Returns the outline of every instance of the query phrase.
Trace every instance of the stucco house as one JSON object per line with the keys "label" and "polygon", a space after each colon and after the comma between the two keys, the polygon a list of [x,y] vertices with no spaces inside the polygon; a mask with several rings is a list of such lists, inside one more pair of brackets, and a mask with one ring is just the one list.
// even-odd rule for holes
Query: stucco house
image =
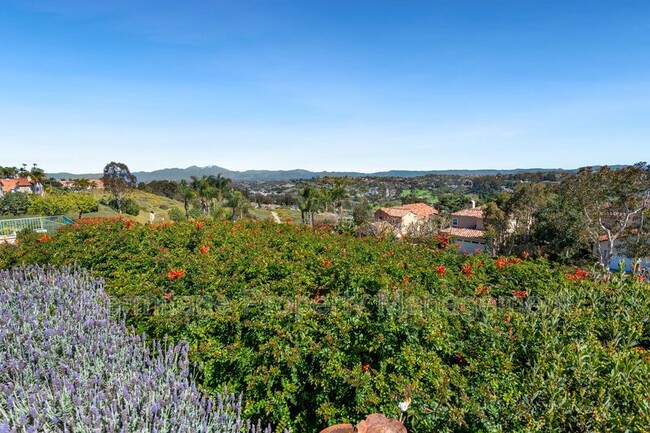
{"label": "stucco house", "polygon": [[475,207],[473,201],[470,208],[460,210],[451,214],[451,227],[441,230],[442,233],[450,236],[455,244],[458,245],[460,252],[469,253],[473,253],[477,250],[486,251],[486,247],[485,234],[486,230],[483,219],[483,207]]}
{"label": "stucco house", "polygon": [[40,182],[31,180],[30,178],[18,178],[16,179],[0,179],[0,197],[1,197],[9,193],[16,192],[31,194],[44,194],[44,187]]}
{"label": "stucco house", "polygon": [[375,213],[375,222],[385,222],[390,224],[395,230],[396,234],[400,236],[405,234],[412,225],[428,221],[432,217],[440,212],[434,208],[424,203],[414,203],[393,207],[387,207],[378,209]]}

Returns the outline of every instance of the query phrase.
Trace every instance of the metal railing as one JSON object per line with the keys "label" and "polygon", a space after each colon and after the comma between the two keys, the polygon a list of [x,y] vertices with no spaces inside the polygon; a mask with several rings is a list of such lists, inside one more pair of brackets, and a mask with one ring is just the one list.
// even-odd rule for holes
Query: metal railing
{"label": "metal railing", "polygon": [[47,217],[38,217],[11,219],[0,219],[0,238],[8,238],[15,237],[18,232],[26,229],[44,233],[50,233],[65,225],[73,223],[73,220],[64,216],[49,216]]}

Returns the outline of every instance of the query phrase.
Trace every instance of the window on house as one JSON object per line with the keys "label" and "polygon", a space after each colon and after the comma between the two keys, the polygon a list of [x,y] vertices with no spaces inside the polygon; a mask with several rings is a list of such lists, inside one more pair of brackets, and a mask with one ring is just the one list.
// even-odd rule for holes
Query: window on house
{"label": "window on house", "polygon": [[452,218],[452,219],[451,223],[452,227],[457,227],[458,225],[458,218]]}

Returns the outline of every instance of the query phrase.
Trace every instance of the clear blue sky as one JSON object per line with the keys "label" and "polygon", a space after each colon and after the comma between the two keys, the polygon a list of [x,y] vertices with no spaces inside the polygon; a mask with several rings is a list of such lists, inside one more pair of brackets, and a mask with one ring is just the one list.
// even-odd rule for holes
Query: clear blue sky
{"label": "clear blue sky", "polygon": [[650,1],[604,0],[405,0],[185,1],[0,0],[0,165],[37,164],[48,171],[99,172],[108,161],[122,161],[135,171],[171,167],[218,165],[233,169],[269,169],[354,170],[549,167],[571,168],[585,165],[629,163],[650,159]]}

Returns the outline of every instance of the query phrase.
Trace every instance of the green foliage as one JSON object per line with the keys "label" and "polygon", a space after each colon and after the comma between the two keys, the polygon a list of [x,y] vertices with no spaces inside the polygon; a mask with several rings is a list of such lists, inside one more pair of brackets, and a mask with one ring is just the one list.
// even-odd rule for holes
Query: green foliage
{"label": "green foliage", "polygon": [[171,221],[176,221],[174,222],[182,221],[186,219],[185,214],[180,209],[176,208],[170,208],[168,212],[168,216]]}
{"label": "green foliage", "polygon": [[356,422],[374,410],[398,417],[397,403],[408,393],[413,398],[406,421],[411,432],[586,431],[643,431],[650,423],[648,404],[650,365],[650,291],[644,275],[614,275],[606,282],[598,275],[569,274],[544,261],[459,255],[453,247],[443,248],[440,240],[428,239],[418,245],[333,234],[331,228],[313,229],[308,227],[267,222],[191,222],[145,225],[119,220],[66,227],[47,239],[37,234],[22,234],[17,246],[0,246],[0,268],[32,263],[76,264],[92,270],[106,280],[106,290],[116,303],[123,304],[131,324],[153,337],[189,340],[191,360],[198,362],[198,378],[207,391],[245,391],[245,414],[308,433],[337,422]]}
{"label": "green foliage", "polygon": [[7,215],[13,215],[15,216],[27,213],[29,202],[29,194],[14,192],[5,194],[0,200],[0,214]]}
{"label": "green foliage", "polygon": [[121,204],[121,212],[129,215],[136,216],[140,213],[140,208],[135,200],[130,198],[123,198],[120,203],[116,198],[111,198],[106,204],[110,207],[116,211],[120,212],[119,208]]}

